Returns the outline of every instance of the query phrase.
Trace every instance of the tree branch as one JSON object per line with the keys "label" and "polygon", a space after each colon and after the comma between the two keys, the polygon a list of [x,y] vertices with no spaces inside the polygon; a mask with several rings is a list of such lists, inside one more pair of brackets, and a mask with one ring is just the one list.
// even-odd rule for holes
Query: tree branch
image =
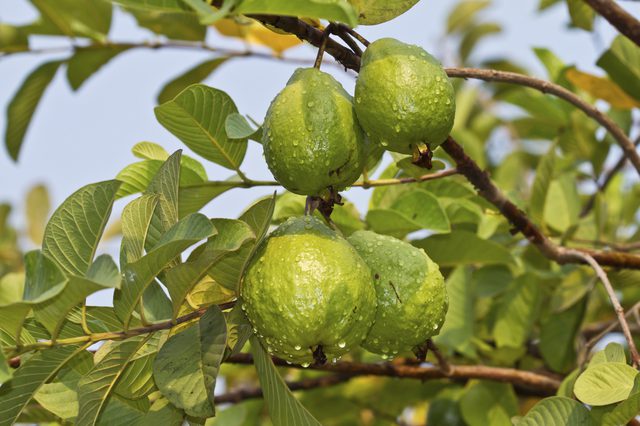
{"label": "tree branch", "polygon": [[640,366],[640,354],[639,354],[632,336],[626,319],[624,310],[621,305],[613,287],[610,282],[607,275],[603,269],[591,255],[575,250],[566,250],[569,254],[581,259],[590,265],[594,270],[602,282],[607,292],[616,314],[621,328],[629,347],[633,366],[637,368]]}
{"label": "tree branch", "polygon": [[636,45],[640,46],[640,22],[614,1],[612,0],[584,0],[588,5],[604,18],[621,33],[625,35],[629,40],[633,41]]}
{"label": "tree branch", "polygon": [[[356,376],[348,375],[328,375],[315,378],[310,378],[292,382],[287,382],[287,385],[291,391],[316,389],[338,385],[343,383]],[[215,404],[228,403],[239,403],[248,399],[255,399],[263,397],[263,392],[261,387],[254,387],[246,389],[241,389],[233,390],[229,392],[215,397],[214,400]]]}
{"label": "tree branch", "polygon": [[616,123],[603,113],[593,106],[586,102],[576,95],[563,87],[547,81],[517,73],[485,69],[465,68],[446,68],[448,76],[456,78],[471,78],[486,81],[508,83],[532,88],[541,92],[551,94],[572,104],[581,110],[587,115],[592,118],[605,128],[615,139],[623,151],[626,158],[628,158],[640,175],[640,157],[634,144],[620,127]]}
{"label": "tree branch", "polygon": [[483,170],[465,153],[463,149],[453,138],[449,137],[442,147],[452,158],[456,163],[458,172],[466,177],[474,186],[480,195],[494,205],[515,227],[515,231],[520,232],[548,258],[560,264],[571,263],[586,263],[584,259],[578,259],[572,251],[578,251],[592,257],[601,265],[613,266],[632,269],[640,269],[640,256],[625,253],[606,251],[599,251],[584,249],[569,249],[555,244],[539,230],[535,224],[518,207],[505,197],[502,193],[491,181],[487,172]]}
{"label": "tree branch", "polygon": [[[519,387],[542,396],[553,395],[560,385],[559,377],[528,371],[523,371],[511,368],[504,368],[479,365],[449,365],[449,372],[445,373],[440,367],[432,366],[421,366],[398,364],[389,362],[372,364],[343,361],[335,363],[329,363],[322,365],[311,365],[308,369],[352,376],[377,376],[424,380],[441,379],[463,380],[476,379],[481,379],[511,383]],[[253,360],[250,354],[242,353],[229,358],[225,362],[236,364],[252,364]],[[279,366],[291,368],[304,368],[295,364],[289,365],[284,361],[274,357],[273,362]]]}

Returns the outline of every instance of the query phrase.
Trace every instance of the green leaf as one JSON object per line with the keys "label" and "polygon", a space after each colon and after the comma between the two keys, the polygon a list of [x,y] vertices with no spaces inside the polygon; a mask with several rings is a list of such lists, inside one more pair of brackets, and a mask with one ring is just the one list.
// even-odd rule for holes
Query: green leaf
{"label": "green leaf", "polygon": [[0,342],[0,386],[12,379],[13,371],[10,369],[1,344]]}
{"label": "green leaf", "polygon": [[488,425],[497,426],[503,425],[507,426],[511,425],[511,417],[518,413],[518,400],[512,388],[511,384],[479,381],[474,383],[466,389],[460,400],[460,407],[462,415],[467,425],[472,426],[484,426]]}
{"label": "green leaf", "polygon": [[122,289],[116,292],[114,298],[114,305],[119,317],[123,322],[125,327],[129,326],[132,314],[145,289],[152,283],[157,275],[173,260],[188,247],[203,239],[207,238],[215,233],[215,229],[209,220],[204,215],[198,214],[193,214],[181,220],[164,234],[156,247],[138,260],[125,266],[123,271],[124,281]]}
{"label": "green leaf", "polygon": [[[159,35],[163,35],[172,40],[203,41],[205,36],[207,27],[199,24],[197,17],[194,13],[174,12],[167,12],[148,10],[137,8],[125,9],[134,16],[139,26],[146,28]],[[136,0],[129,0],[130,4]]]}
{"label": "green leaf", "polygon": [[608,362],[589,366],[578,378],[575,383],[574,392],[577,398],[584,403],[594,406],[602,406],[618,402],[628,398],[634,385],[634,380],[638,375],[638,371],[634,368],[626,364],[617,362]]}
{"label": "green leaf", "polygon": [[121,396],[129,400],[133,400],[142,398],[149,394],[155,387],[153,376],[153,363],[158,351],[160,343],[166,339],[166,333],[157,333],[152,335],[148,341],[137,351],[125,368],[117,382],[114,391],[117,395]]}
{"label": "green leaf", "polygon": [[109,31],[111,23],[112,13],[112,6],[108,1],[96,0],[89,4],[80,4],[75,0],[57,0],[54,4],[45,0],[30,0],[39,10],[43,19],[48,23],[50,27],[57,29],[53,34],[63,34],[70,37],[77,36],[88,37],[101,42],[106,42],[106,35]]}
{"label": "green leaf", "polygon": [[187,215],[198,211],[214,199],[220,195],[231,189],[238,187],[239,178],[235,175],[226,181],[220,182],[205,182],[197,184],[186,185],[179,188],[179,198],[178,203],[179,217],[182,218]]}
{"label": "green leaf", "polygon": [[160,145],[152,142],[148,142],[140,142],[134,145],[131,150],[134,156],[141,159],[146,160],[153,160],[166,161],[169,157],[169,153]]}
{"label": "green leaf", "polygon": [[26,272],[23,297],[21,298],[26,302],[36,304],[50,299],[60,293],[64,287],[66,280],[62,272],[58,267],[50,258],[38,250],[29,252],[25,256],[25,268]]}
{"label": "green leaf", "polygon": [[105,45],[98,48],[94,46],[85,48],[80,48],[76,49],[75,54],[68,60],[67,71],[67,78],[70,85],[74,91],[79,89],[85,81],[98,71],[115,57],[129,49],[129,47]]}
{"label": "green leaf", "polygon": [[29,190],[26,199],[26,203],[27,233],[34,244],[41,245],[48,216],[50,212],[50,203],[48,191],[44,185],[36,185]]}
{"label": "green leaf", "polygon": [[545,202],[543,215],[546,223],[552,228],[561,232],[565,232],[578,223],[580,211],[580,196],[577,191],[575,174],[565,173],[558,178],[550,182]]}
{"label": "green leaf", "polygon": [[223,219],[213,219],[213,223],[218,232],[202,248],[196,259],[180,264],[169,270],[166,274],[164,281],[173,303],[173,319],[177,317],[180,308],[188,293],[207,275],[207,271],[213,267],[226,253],[238,251],[248,240],[255,240],[255,235],[247,224],[239,220]]}
{"label": "green leaf", "polygon": [[446,285],[449,302],[448,310],[446,314],[445,321],[439,335],[434,337],[434,339],[438,345],[442,345],[455,350],[471,358],[477,358],[476,350],[473,344],[473,339],[475,322],[474,295],[474,281],[471,281],[469,272],[467,268],[460,266],[451,272],[446,281]]}
{"label": "green leaf", "polygon": [[0,51],[5,52],[18,51],[28,50],[28,32],[23,27],[19,27],[2,23],[0,25]]}
{"label": "green leaf", "polygon": [[612,362],[617,363],[626,363],[627,361],[625,352],[623,346],[614,342],[610,342],[605,348],[605,349],[596,353],[591,359],[588,366],[593,366],[597,364],[604,363]]}
{"label": "green leaf", "polygon": [[546,69],[548,74],[549,79],[557,82],[562,72],[565,68],[565,63],[557,56],[550,50],[545,48],[534,48],[533,50],[535,54]]}
{"label": "green leaf", "polygon": [[146,235],[148,229],[159,197],[156,195],[144,195],[129,203],[123,210],[122,215],[122,236],[120,254],[120,264],[123,266],[138,260],[144,254],[144,250]]}
{"label": "green leaf", "polygon": [[550,426],[595,426],[595,423],[591,417],[589,411],[585,406],[574,400],[566,397],[560,397],[556,396],[543,399],[534,406],[520,421],[515,424],[518,426],[537,426],[541,425]]}
{"label": "green leaf", "polygon": [[83,187],[67,198],[53,214],[45,230],[43,245],[43,253],[52,259],[67,273],[83,276],[87,271],[90,265],[112,209],[116,193],[120,184],[117,180],[111,180],[88,185]]}
{"label": "green leaf", "polygon": [[606,71],[613,81],[626,92],[637,100],[640,100],[640,48],[624,36],[619,34],[613,42],[610,48],[597,60],[597,65]]}
{"label": "green leaf", "polygon": [[120,275],[117,267],[109,255],[100,255],[92,265],[87,274],[87,278],[78,276],[69,276],[66,285],[60,294],[39,304],[34,307],[34,315],[37,321],[41,323],[47,330],[53,338],[57,337],[61,327],[66,319],[67,314],[75,307],[84,302],[89,295],[101,290],[108,289],[119,288],[120,284]]}
{"label": "green leaf", "polygon": [[135,400],[131,400],[119,397],[118,395],[112,395],[107,401],[101,412],[97,425],[100,426],[123,426],[138,425],[148,410],[150,405],[148,398],[142,398]]}
{"label": "green leaf", "polygon": [[492,241],[480,239],[477,235],[467,231],[455,230],[449,234],[443,235],[436,235],[425,239],[411,242],[416,246],[424,249],[433,260],[441,266],[450,266],[472,264],[511,264],[513,260],[512,254],[502,245]]}
{"label": "green leaf", "polygon": [[447,233],[451,231],[449,220],[438,199],[427,191],[420,189],[414,189],[404,193],[393,202],[390,210],[372,209],[367,213],[367,221],[374,231],[399,237],[403,237],[410,232],[424,229],[440,233]]}
{"label": "green leaf", "polygon": [[249,138],[260,142],[262,135],[262,128],[254,129],[242,115],[238,113],[233,113],[228,115],[225,121],[225,130],[229,139],[242,139]]}
{"label": "green leaf", "polygon": [[[541,325],[539,348],[543,358],[548,366],[553,370],[559,372],[565,372],[573,367],[576,357],[575,340],[584,316],[586,304],[586,298],[581,302],[577,303],[564,311],[559,313],[554,312],[549,314],[549,316]],[[557,325],[562,323],[562,328]]]}
{"label": "green leaf", "polygon": [[205,61],[188,70],[182,74],[177,76],[173,79],[165,84],[158,95],[157,100],[158,104],[163,104],[173,99],[186,88],[193,84],[200,83],[205,79],[220,66],[227,61],[230,57],[220,57],[214,59]]}
{"label": "green leaf", "polygon": [[[128,165],[117,174],[116,179],[123,182],[117,194],[118,198],[141,192],[147,189],[154,177],[162,167],[164,161],[156,160],[147,160],[134,163]],[[193,170],[193,166],[198,167],[193,162],[194,160],[186,156],[182,156],[180,161],[181,165],[179,184],[183,186],[198,184],[206,181],[206,176],[203,178],[200,170]]]}
{"label": "green leaf", "polygon": [[175,425],[181,425],[183,420],[183,415],[181,411],[174,406],[165,398],[161,397],[156,400],[151,406],[149,410],[139,424],[141,426]]}
{"label": "green leaf", "polygon": [[255,336],[251,336],[251,351],[253,355],[255,365],[263,392],[264,398],[267,404],[270,416],[274,426],[302,426],[315,425],[320,426],[320,424],[293,395],[273,364],[271,358]]}
{"label": "green leaf", "polygon": [[51,380],[68,362],[85,349],[84,347],[72,346],[61,346],[61,347],[45,350],[37,353],[31,357],[15,372],[12,380],[0,387],[0,426],[11,426],[18,418],[32,398],[43,385]]}
{"label": "green leaf", "polygon": [[187,88],[172,100],[155,108],[156,117],[160,123],[196,153],[215,163],[232,170],[239,170],[246,151],[247,141],[243,140],[229,141],[224,128],[224,123],[228,114],[238,112],[233,100],[224,92],[198,83]]}
{"label": "green leaf", "polygon": [[153,178],[146,189],[145,194],[154,195],[158,195],[158,204],[155,209],[148,229],[145,241],[145,249],[149,251],[156,246],[162,235],[178,222],[178,204],[179,180],[181,173],[181,157],[182,153],[179,149],[167,159]]}
{"label": "green leaf", "polygon": [[148,340],[149,336],[138,336],[116,343],[110,350],[78,383],[79,403],[79,414],[75,424],[79,426],[95,425],[107,401],[110,397],[115,386],[129,362],[135,354]]}
{"label": "green leaf", "polygon": [[227,330],[224,316],[216,305],[207,310],[197,325],[192,326],[173,336],[163,345],[154,362],[154,376],[156,384],[165,397],[174,405],[185,410],[188,415],[196,417],[210,417],[215,414],[214,403],[214,391],[218,372],[226,346],[226,336]]}
{"label": "green leaf", "polygon": [[532,274],[526,274],[519,277],[514,281],[500,299],[496,307],[496,316],[493,328],[493,333],[497,347],[520,347],[525,343],[537,318],[541,296],[540,291],[540,285],[537,281],[537,277]]}
{"label": "green leaf", "polygon": [[640,392],[633,393],[626,399],[620,403],[611,411],[603,415],[601,419],[602,426],[617,426],[626,424],[636,417],[640,411]]}
{"label": "green leaf", "polygon": [[533,183],[529,206],[529,213],[533,221],[537,223],[542,223],[543,216],[548,190],[554,175],[556,156],[555,152],[556,148],[554,144],[545,155],[541,157],[536,169],[535,179]]}
{"label": "green leaf", "polygon": [[579,28],[589,31],[593,31],[593,23],[595,16],[595,11],[586,3],[582,0],[567,0],[568,11],[571,18],[572,25]]}
{"label": "green leaf", "polygon": [[357,14],[354,8],[345,0],[336,0],[332,1],[322,0],[243,0],[235,10],[235,12],[243,14],[258,14],[281,15],[300,17],[305,17],[323,19],[330,21],[337,21],[354,27],[358,24]]}
{"label": "green leaf", "polygon": [[41,65],[28,75],[12,99],[7,108],[7,121],[5,133],[5,143],[9,154],[14,161],[17,161],[23,141],[32,117],[38,105],[43,94],[55,75],[62,61],[52,61]]}
{"label": "green leaf", "polygon": [[466,1],[458,3],[449,14],[447,22],[447,33],[457,32],[466,28],[473,22],[477,14],[491,4],[490,1],[483,0],[481,1]]}

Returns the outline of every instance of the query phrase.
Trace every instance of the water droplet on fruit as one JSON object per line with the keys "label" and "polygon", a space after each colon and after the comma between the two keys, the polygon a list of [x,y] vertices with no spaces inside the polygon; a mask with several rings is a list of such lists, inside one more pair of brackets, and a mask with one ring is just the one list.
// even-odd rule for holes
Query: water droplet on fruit
{"label": "water droplet on fruit", "polygon": [[301,346],[300,345],[296,345],[295,344],[294,349],[298,351],[301,350]]}
{"label": "water droplet on fruit", "polygon": [[305,362],[300,365],[304,368],[308,368],[310,365],[310,363],[309,362]]}
{"label": "water droplet on fruit", "polygon": [[338,343],[338,347],[342,349],[344,349],[346,346],[346,342],[342,341]]}

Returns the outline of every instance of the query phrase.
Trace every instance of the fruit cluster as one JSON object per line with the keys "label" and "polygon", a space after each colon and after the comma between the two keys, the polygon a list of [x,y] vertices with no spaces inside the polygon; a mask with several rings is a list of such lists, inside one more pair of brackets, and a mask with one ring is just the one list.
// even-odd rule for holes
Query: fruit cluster
{"label": "fruit cluster", "polygon": [[266,162],[274,177],[288,190],[301,195],[322,196],[328,190],[341,191],[356,181],[363,171],[369,143],[376,144],[387,150],[420,157],[434,149],[446,139],[453,125],[455,110],[454,88],[440,63],[420,47],[405,44],[394,39],[384,38],[371,43],[363,54],[360,73],[355,86],[355,101],[332,76],[315,68],[297,69],[284,89],[276,96],[267,112],[263,128],[263,145]]}
{"label": "fruit cluster", "polygon": [[[439,268],[424,251],[398,239],[368,231],[357,231],[346,239],[313,216],[288,219],[264,241],[248,265],[240,291],[242,306],[255,332],[269,352],[291,362],[305,364],[337,358],[359,345],[386,358],[414,349],[440,331],[448,306],[444,280]],[[440,64],[423,49],[391,39],[381,39],[371,44],[364,53],[355,91],[355,101],[333,77],[314,68],[297,70],[271,104],[264,122],[263,144],[266,161],[278,182],[291,192],[321,198],[349,187],[362,174],[369,144],[377,144],[387,150],[419,156],[435,148],[445,140],[451,130],[455,111],[453,87]]]}
{"label": "fruit cluster", "polygon": [[444,321],[448,303],[443,277],[438,266],[422,250],[396,238],[380,235],[370,231],[357,231],[346,239],[314,217],[306,216],[289,219],[276,229],[262,244],[252,259],[246,271],[241,288],[242,307],[261,341],[269,352],[288,361],[307,365],[315,361],[335,360],[359,345],[386,358],[392,358],[400,353],[410,351],[438,333]]}

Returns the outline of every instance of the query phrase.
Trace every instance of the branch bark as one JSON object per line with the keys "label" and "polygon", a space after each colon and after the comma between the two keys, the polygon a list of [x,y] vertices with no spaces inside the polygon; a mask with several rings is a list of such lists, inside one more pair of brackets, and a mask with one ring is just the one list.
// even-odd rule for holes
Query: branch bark
{"label": "branch bark", "polygon": [[[350,376],[377,376],[424,380],[441,379],[461,380],[480,379],[511,383],[527,391],[542,396],[554,395],[560,384],[560,378],[551,375],[508,368],[493,367],[480,365],[450,365],[447,373],[439,367],[433,366],[422,366],[398,364],[389,362],[370,364],[344,361],[340,361],[334,364],[330,363],[323,365],[311,365],[308,369],[335,373]],[[225,362],[236,364],[252,364],[253,360],[250,354],[242,353],[229,358]],[[274,363],[279,366],[293,368],[304,368],[298,365],[289,365],[281,359],[273,358]]]}
{"label": "branch bark", "polygon": [[635,145],[620,127],[607,116],[596,108],[583,100],[578,96],[563,87],[544,80],[516,73],[501,71],[484,69],[466,68],[450,68],[446,69],[448,76],[456,78],[468,78],[479,79],[484,81],[508,83],[528,87],[539,91],[545,93],[551,94],[568,102],[577,107],[600,124],[612,135],[623,151],[626,158],[630,160],[640,175],[640,155],[637,151]]}
{"label": "branch bark", "polygon": [[590,250],[586,249],[570,249],[557,245],[544,235],[522,210],[505,197],[503,193],[496,187],[490,179],[488,173],[484,171],[465,153],[463,149],[453,138],[449,137],[447,141],[441,146],[451,157],[456,163],[458,172],[466,177],[468,181],[472,183],[480,195],[495,206],[514,225],[515,231],[520,232],[548,258],[560,264],[573,263],[586,263],[584,259],[580,260],[572,251],[577,251],[593,257],[601,265],[633,269],[640,269],[640,256],[619,252]]}
{"label": "branch bark", "polygon": [[640,46],[640,22],[614,1],[612,0],[585,0],[586,3],[600,15],[604,18],[621,33],[625,35],[629,40],[633,41],[636,45]]}

